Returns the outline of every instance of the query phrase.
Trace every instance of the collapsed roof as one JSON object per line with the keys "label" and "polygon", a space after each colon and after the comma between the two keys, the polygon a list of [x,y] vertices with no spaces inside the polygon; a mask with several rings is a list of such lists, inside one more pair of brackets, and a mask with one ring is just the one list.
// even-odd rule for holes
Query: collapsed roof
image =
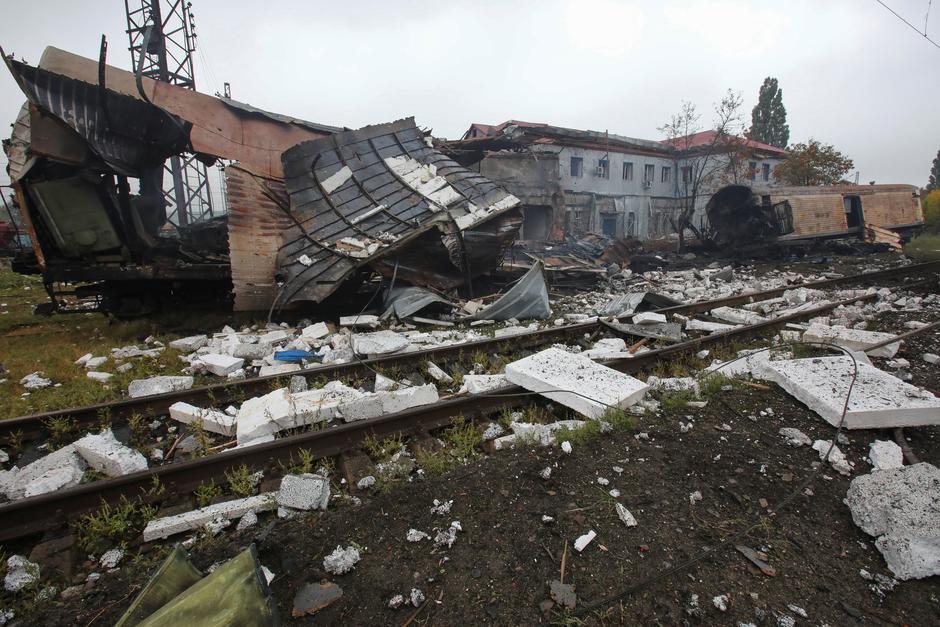
{"label": "collapsed roof", "polygon": [[285,231],[277,262],[284,280],[280,305],[296,301],[322,301],[358,269],[369,264],[381,272],[394,274],[414,284],[448,288],[498,265],[515,236],[521,219],[517,212],[494,221],[519,206],[521,201],[478,173],[465,169],[430,146],[424,134],[411,118],[340,133],[322,139],[304,142],[284,152],[282,159],[293,225]]}

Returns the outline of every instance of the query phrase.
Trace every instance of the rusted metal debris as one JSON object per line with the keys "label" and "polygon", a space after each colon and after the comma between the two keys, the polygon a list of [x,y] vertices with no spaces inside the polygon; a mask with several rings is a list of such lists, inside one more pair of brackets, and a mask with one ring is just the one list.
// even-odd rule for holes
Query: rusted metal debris
{"label": "rusted metal debris", "polygon": [[[467,284],[472,296],[472,279],[497,267],[517,235],[522,219],[519,200],[480,174],[463,168],[430,146],[430,141],[411,119],[352,130],[312,123],[155,81],[50,47],[36,67],[5,57],[8,67],[29,101],[18,118],[11,141],[5,142],[18,203],[34,246],[36,263],[54,300],[54,282],[97,283],[81,293],[96,295],[104,305],[130,313],[145,313],[162,298],[218,304],[233,300],[236,310],[258,310],[324,300],[345,283],[376,272],[398,283],[446,290]],[[165,160],[188,151],[209,164],[220,158],[236,161],[225,168],[229,195],[229,215],[212,223],[175,227],[167,222],[161,179]]]}

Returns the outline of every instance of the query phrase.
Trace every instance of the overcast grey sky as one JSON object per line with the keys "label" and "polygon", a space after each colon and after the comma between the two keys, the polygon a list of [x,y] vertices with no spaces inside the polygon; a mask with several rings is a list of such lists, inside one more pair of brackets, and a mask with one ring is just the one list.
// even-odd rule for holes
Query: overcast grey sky
{"label": "overcast grey sky", "polygon": [[[743,94],[747,120],[764,76],[776,76],[782,86],[793,143],[812,137],[834,145],[854,159],[861,181],[898,182],[925,185],[932,160],[940,147],[940,51],[873,0],[791,0],[777,3],[727,0],[626,2],[612,0],[447,2],[428,0],[325,2],[234,0],[192,0],[198,35],[196,82],[201,92],[214,93],[228,80],[235,98],[266,109],[324,123],[354,127],[411,116],[438,136],[457,137],[473,122],[496,123],[512,118],[661,140],[657,130],[684,99],[693,101],[708,120],[713,105],[729,87]],[[97,59],[100,34],[109,37],[109,63],[130,69],[123,2],[116,0],[4,2],[0,22],[0,46],[35,65],[47,44]],[[24,98],[7,71],[0,71],[0,123],[12,122]],[[884,0],[889,6],[922,29],[928,0]],[[926,34],[940,42],[940,2],[930,15]]]}

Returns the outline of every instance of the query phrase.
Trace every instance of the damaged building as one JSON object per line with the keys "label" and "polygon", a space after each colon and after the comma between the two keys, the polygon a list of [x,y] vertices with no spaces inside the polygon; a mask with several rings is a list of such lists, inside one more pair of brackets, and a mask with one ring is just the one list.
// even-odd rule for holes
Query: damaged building
{"label": "damaged building", "polygon": [[[311,123],[152,80],[50,47],[36,67],[5,57],[8,68],[28,98],[6,147],[11,177],[34,246],[36,271],[40,272],[55,304],[55,283],[82,284],[79,295],[98,297],[103,308],[142,314],[163,302],[205,300],[216,305],[231,299],[236,310],[262,310],[305,302],[320,303],[342,285],[375,272],[415,285],[451,290],[498,266],[522,224],[518,198],[434,149],[412,119],[352,130]],[[191,225],[178,227],[168,223],[162,189],[164,161],[187,151],[207,163],[227,159],[228,216]]]}
{"label": "damaged building", "polygon": [[773,169],[786,158],[784,150],[742,138],[734,147],[738,152],[732,160],[729,149],[709,157],[713,162],[703,174],[700,156],[704,148],[714,146],[716,132],[708,131],[685,138],[679,151],[674,143],[632,138],[605,132],[578,130],[549,125],[511,120],[498,125],[473,124],[459,141],[444,142],[443,149],[460,162],[479,169],[482,174],[504,186],[523,201],[524,219],[521,238],[536,240],[562,240],[566,234],[576,236],[589,232],[596,232],[612,238],[632,237],[642,240],[661,238],[675,232],[672,223],[677,210],[677,199],[683,197],[693,177],[706,178],[706,190],[700,191],[693,224],[705,224],[704,204],[710,194],[733,179],[739,179],[743,184],[774,183]]}

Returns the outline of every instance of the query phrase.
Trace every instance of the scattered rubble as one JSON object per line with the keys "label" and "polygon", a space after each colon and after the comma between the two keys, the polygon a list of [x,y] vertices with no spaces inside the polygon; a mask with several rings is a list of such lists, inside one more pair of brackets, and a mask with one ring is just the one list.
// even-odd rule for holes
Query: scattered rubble
{"label": "scattered rubble", "polygon": [[315,474],[307,473],[298,475],[287,474],[283,477],[276,498],[277,504],[283,507],[306,511],[318,509],[326,510],[330,496],[330,486],[327,478]]}
{"label": "scattered rubble", "polygon": [[903,580],[922,578],[940,574],[940,518],[937,507],[940,502],[940,470],[927,462],[901,468],[884,470],[857,477],[851,483],[845,501],[851,511],[853,520],[864,532],[877,537],[875,543],[896,578]]}
{"label": "scattered rubble", "polygon": [[12,555],[7,559],[6,566],[6,573],[4,581],[4,587],[7,592],[18,592],[31,585],[39,581],[40,575],[40,570],[39,565],[19,555]]}
{"label": "scattered rubble", "polygon": [[191,376],[158,376],[147,379],[132,380],[127,390],[130,398],[135,398],[190,389],[193,385],[195,379]]}
{"label": "scattered rubble", "polygon": [[219,503],[180,514],[152,520],[147,524],[143,532],[143,538],[145,542],[166,538],[172,535],[192,530],[221,521],[229,521],[243,516],[250,511],[259,512],[277,509],[277,502],[275,493],[265,493],[258,495]]}
{"label": "scattered rubble", "polygon": [[819,453],[820,460],[826,460],[828,453],[828,460],[831,466],[839,473],[846,476],[850,475],[852,470],[850,463],[838,446],[833,444],[831,440],[815,440],[811,447]]}
{"label": "scattered rubble", "polygon": [[881,440],[877,440],[871,443],[869,450],[869,458],[874,470],[890,470],[903,467],[903,450],[894,442]]}
{"label": "scattered rubble", "polygon": [[589,530],[587,533],[580,536],[575,540],[574,544],[574,548],[580,553],[595,539],[597,535],[595,531]]}
{"label": "scattered rubble", "polygon": [[326,572],[337,575],[342,575],[352,570],[361,559],[359,550],[352,546],[348,546],[344,549],[341,545],[337,545],[336,549],[330,554],[323,559],[323,567]]}

